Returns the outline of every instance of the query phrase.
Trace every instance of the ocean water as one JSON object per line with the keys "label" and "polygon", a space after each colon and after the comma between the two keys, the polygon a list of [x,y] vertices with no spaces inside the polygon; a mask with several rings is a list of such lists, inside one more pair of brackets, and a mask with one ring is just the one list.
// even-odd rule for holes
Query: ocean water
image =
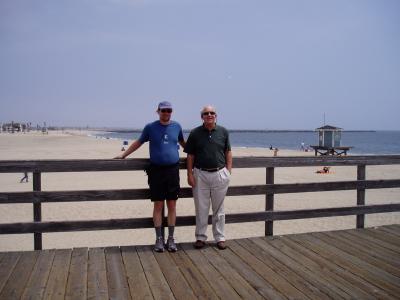
{"label": "ocean water", "polygon": [[[232,130],[230,133],[231,145],[234,147],[253,147],[268,148],[271,146],[281,149],[298,150],[303,141],[306,146],[313,145],[318,145],[318,133],[310,131],[238,131]],[[358,132],[354,131],[343,131],[342,136],[341,145],[354,147],[347,153],[354,155],[360,154],[364,155],[373,154],[400,154],[400,131],[362,131]],[[140,131],[108,131],[95,134],[97,137],[119,139],[122,141],[129,141],[129,143],[140,136]],[[184,131],[185,140],[189,134],[189,131]]]}

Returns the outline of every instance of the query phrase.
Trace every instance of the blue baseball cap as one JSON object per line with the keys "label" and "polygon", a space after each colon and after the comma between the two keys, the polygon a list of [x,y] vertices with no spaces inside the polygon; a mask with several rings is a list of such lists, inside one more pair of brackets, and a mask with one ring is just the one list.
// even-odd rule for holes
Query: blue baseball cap
{"label": "blue baseball cap", "polygon": [[166,101],[163,101],[158,104],[158,109],[172,109],[172,104],[170,102]]}

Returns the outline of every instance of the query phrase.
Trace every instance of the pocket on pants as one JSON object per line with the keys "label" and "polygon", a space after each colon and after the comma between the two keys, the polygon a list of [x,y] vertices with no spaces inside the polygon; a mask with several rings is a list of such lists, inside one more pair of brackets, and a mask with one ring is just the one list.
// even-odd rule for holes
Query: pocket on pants
{"label": "pocket on pants", "polygon": [[224,180],[229,182],[230,180],[231,175],[227,168],[226,167],[222,169],[220,173],[221,178]]}

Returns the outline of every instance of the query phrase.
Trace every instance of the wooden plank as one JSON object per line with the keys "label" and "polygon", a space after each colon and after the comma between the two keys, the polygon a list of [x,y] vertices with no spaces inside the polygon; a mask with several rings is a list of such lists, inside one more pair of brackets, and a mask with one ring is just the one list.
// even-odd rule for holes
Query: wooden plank
{"label": "wooden plank", "polygon": [[88,254],[88,293],[88,299],[109,299],[106,266],[106,262],[104,248],[90,248]]}
{"label": "wooden plank", "polygon": [[387,235],[393,239],[399,244],[400,244],[400,229],[396,229],[396,227],[392,226],[388,225],[390,226],[382,226],[370,228],[370,229],[378,232],[382,232]]}
{"label": "wooden plank", "polygon": [[135,170],[143,171],[149,165],[149,160],[142,158],[137,158],[133,159],[126,159],[122,160],[110,159],[79,159],[57,160],[8,160],[0,161],[0,173],[20,173],[25,171],[30,172],[72,172],[95,171],[112,171]]}
{"label": "wooden plank", "polygon": [[[357,179],[358,181],[365,180],[366,174],[366,166],[363,164],[357,166]],[[365,188],[358,188],[357,191],[357,205],[365,205]],[[361,214],[356,216],[356,228],[364,228],[365,215]]]}
{"label": "wooden plank", "polygon": [[319,289],[323,293],[334,299],[340,298],[345,299],[349,299],[352,297],[336,286],[331,283],[331,281],[326,278],[307,269],[303,264],[298,262],[290,257],[281,252],[271,245],[271,238],[254,238],[250,240],[263,250],[268,252],[273,257],[278,261],[283,264],[294,272],[303,277],[307,281],[311,284]]}
{"label": "wooden plank", "polygon": [[375,230],[367,228],[362,234],[364,236],[370,236],[378,243],[385,246],[386,247],[397,253],[400,253],[400,245],[398,245],[398,239],[391,237],[393,236],[388,236],[381,232],[378,232]]}
{"label": "wooden plank", "polygon": [[36,262],[39,252],[34,250],[33,252],[22,252],[17,264],[13,270],[2,290],[0,295],[0,299],[20,299],[24,291],[24,289],[30,277],[32,271]]}
{"label": "wooden plank", "polygon": [[[78,202],[124,200],[138,200],[147,199],[151,196],[148,188],[140,189],[125,189],[103,190],[87,190],[65,191],[43,191],[21,192],[10,192],[0,193],[0,204],[15,203],[29,203]],[[366,180],[323,182],[299,183],[293,183],[275,184],[267,182],[267,184],[261,185],[230,186],[227,192],[227,196],[252,195],[278,194],[329,191],[345,190],[393,188],[400,187],[400,179],[386,179],[384,180]],[[180,192],[179,198],[193,198],[192,189],[183,187]]]}
{"label": "wooden plank", "polygon": [[[40,222],[42,221],[42,217],[41,204],[40,202],[34,202],[33,205],[33,221],[36,222]],[[41,191],[41,173],[39,172],[33,172],[33,190],[36,192]],[[34,249],[37,250],[41,250],[42,248],[42,233],[38,232],[34,232]]]}
{"label": "wooden plank", "polygon": [[13,271],[21,255],[21,253],[17,252],[10,252],[6,253],[1,253],[0,270],[0,295],[2,291],[2,290]]}
{"label": "wooden plank", "polygon": [[63,300],[65,297],[66,288],[67,284],[68,274],[70,266],[72,250],[70,249],[56,249],[55,254],[51,270],[50,272],[43,299],[48,300]]}
{"label": "wooden plank", "polygon": [[123,264],[120,248],[118,247],[112,247],[108,248],[105,248],[105,252],[107,273],[108,287],[109,297],[112,299],[131,299],[131,297],[128,285],[127,278]]}
{"label": "wooden plank", "polygon": [[382,226],[377,228],[376,229],[376,230],[381,231],[382,231],[393,234],[394,235],[398,237],[396,238],[400,238],[400,230],[395,227],[389,226]]}
{"label": "wooden plank", "polygon": [[347,233],[348,234],[352,236],[355,236],[366,240],[378,247],[382,247],[385,248],[390,251],[396,255],[398,255],[399,251],[398,247],[390,243],[380,240],[373,236],[369,233],[363,230],[358,232],[355,230],[348,230]]}
{"label": "wooden plank", "polygon": [[132,299],[153,299],[153,297],[142,266],[138,255],[134,246],[130,246],[128,247],[121,247],[121,251],[124,264],[130,292]]}
{"label": "wooden plank", "polygon": [[141,189],[126,189],[104,190],[86,190],[64,191],[43,191],[37,192],[33,191],[31,192],[12,192],[0,193],[0,204],[13,203],[39,203],[80,202],[98,201],[127,200],[137,200],[148,199],[150,196],[150,192],[148,188],[143,188]]}
{"label": "wooden plank", "polygon": [[290,235],[285,237],[292,243],[292,245],[298,244],[312,252],[318,255],[327,266],[331,266],[331,270],[338,272],[338,274],[343,274],[344,278],[356,286],[363,289],[370,294],[376,298],[381,299],[394,299],[394,297],[386,292],[385,290],[375,285],[373,281],[371,282],[367,280],[362,276],[365,271],[357,272],[360,270],[353,269],[351,264],[345,261],[341,261],[317,242],[311,242],[307,240],[307,234],[302,234],[298,235]]}
{"label": "wooden plank", "polygon": [[307,247],[311,245],[316,246],[321,255],[333,261],[342,267],[347,269],[368,281],[372,284],[384,290],[393,296],[399,295],[400,289],[395,282],[399,280],[394,276],[370,265],[353,256],[347,254],[339,249],[328,244],[321,240],[316,238],[311,235],[303,235],[300,237],[293,237],[296,241],[300,238],[307,243]]}
{"label": "wooden plank", "polygon": [[[272,191],[267,191],[265,194],[265,211],[274,211],[274,192]],[[273,167],[267,167],[266,170],[266,185],[270,185],[270,186],[274,187],[274,177],[275,172]],[[273,234],[273,221],[269,220],[265,222],[265,235],[268,236],[272,236]]]}
{"label": "wooden plank", "polygon": [[[250,252],[254,249],[249,249],[240,245],[243,243],[238,243],[238,240],[234,241],[229,241],[229,246],[232,251],[242,259],[266,281],[266,292],[269,296],[266,298],[273,299],[285,299],[286,297],[290,299],[300,299],[307,298],[299,289],[295,288],[292,284],[288,282],[284,275],[278,272],[276,272],[265,263],[264,260],[258,258]],[[244,240],[239,240],[240,241],[246,241]]]}
{"label": "wooden plank", "polygon": [[[82,159],[60,160],[4,160],[0,161],[0,173],[20,173],[25,171],[32,172],[68,172],[91,171],[111,171],[134,170],[144,170],[149,163],[148,159],[138,158],[120,160],[110,159]],[[377,165],[400,164],[400,155],[387,155],[379,156],[345,156],[341,157],[333,156],[325,156],[311,157],[307,156],[295,157],[291,156],[269,157],[233,157],[233,165],[237,168],[245,168],[286,167],[319,166],[331,165],[344,166],[352,166],[361,164],[370,165]],[[186,169],[185,160],[183,157],[180,161],[180,168]]]}
{"label": "wooden plank", "polygon": [[231,223],[252,222],[270,220],[282,220],[303,219],[327,217],[342,216],[361,214],[377,213],[395,211],[400,210],[400,203],[396,204],[374,205],[359,206],[341,207],[325,208],[315,209],[293,210],[266,212],[246,213],[232,214],[226,215],[226,223]]}
{"label": "wooden plank", "polygon": [[373,293],[376,291],[376,287],[354,274],[319,255],[319,253],[315,252],[301,244],[294,241],[287,236],[280,238],[280,241],[285,244],[296,253],[310,259],[322,269],[328,271],[337,275],[334,280],[338,281],[338,283],[351,289],[351,294],[354,294],[356,299],[376,299]]}
{"label": "wooden plank", "polygon": [[235,291],[218,271],[208,261],[204,255],[202,250],[193,249],[191,245],[186,244],[182,244],[182,247],[187,255],[202,274],[217,295],[217,296],[221,298],[234,299],[240,299],[239,295]]}
{"label": "wooden plank", "polygon": [[65,299],[69,300],[87,299],[87,278],[88,256],[88,248],[75,248],[72,253],[69,274],[67,283]]}
{"label": "wooden plank", "polygon": [[342,231],[337,231],[335,232],[325,232],[329,237],[334,239],[337,241],[345,244],[353,250],[355,251],[359,251],[360,255],[367,255],[379,261],[383,261],[385,264],[389,265],[389,269],[395,268],[396,269],[395,273],[400,273],[400,259],[400,255],[398,254],[393,255],[383,247],[379,248],[377,245],[370,243],[366,240],[361,239],[356,236],[351,236]]}
{"label": "wooden plank", "polygon": [[173,293],[175,298],[184,300],[187,299],[196,299],[196,297],[185,278],[180,271],[179,267],[175,263],[172,257],[176,253],[172,254],[166,252],[161,255],[155,255],[155,259],[156,259],[161,270],[169,285],[169,286]]}
{"label": "wooden plank", "polygon": [[5,224],[0,224],[0,234],[26,233],[41,232],[59,232],[82,231],[103,230],[122,229],[145,228],[155,227],[151,218],[130,218],[128,219],[115,219],[103,220],[81,221],[65,221],[43,222],[37,223],[33,222]]}
{"label": "wooden plank", "polygon": [[355,243],[347,243],[334,236],[323,233],[315,233],[314,236],[320,239],[329,244],[338,248],[343,251],[360,259],[395,276],[400,277],[400,269],[392,265],[385,262],[381,259],[367,253],[362,250],[356,248]]}
{"label": "wooden plank", "polygon": [[283,242],[281,238],[275,238],[273,239],[268,239],[268,243],[277,249],[278,251],[294,260],[305,267],[311,272],[317,276],[320,277],[329,282],[337,289],[339,289],[347,294],[343,298],[361,299],[372,298],[370,295],[361,290],[356,289],[340,276],[333,272],[328,268],[323,265],[319,264],[308,256],[301,253],[293,249],[287,244]]}
{"label": "wooden plank", "polygon": [[210,285],[183,250],[178,244],[179,251],[175,253],[171,256],[175,263],[179,268],[185,279],[187,281],[196,297],[200,299],[219,299]]}
{"label": "wooden plank", "polygon": [[366,232],[371,235],[375,238],[384,242],[389,243],[395,246],[396,250],[397,249],[399,250],[396,252],[400,252],[400,240],[397,236],[387,232],[378,230],[373,228],[368,228],[367,227]]}
{"label": "wooden plank", "polygon": [[42,299],[43,297],[53,261],[54,260],[55,250],[41,250],[29,280],[26,286],[23,294],[21,299]]}
{"label": "wooden plank", "polygon": [[368,156],[357,156],[325,156],[311,157],[307,156],[297,157],[284,156],[276,157],[233,157],[233,164],[235,168],[269,167],[289,167],[312,166],[338,165],[343,166],[352,166],[360,164],[370,165],[393,164],[398,164],[400,160],[400,155]]}
{"label": "wooden plank", "polygon": [[261,261],[276,273],[281,275],[292,285],[296,288],[308,298],[313,299],[323,299],[327,298],[327,295],[323,293],[316,287],[311,284],[307,281],[301,276],[300,276],[285,265],[281,263],[271,256],[268,252],[261,248],[260,248],[249,239],[242,239],[237,241],[241,246],[249,251],[253,255]]}
{"label": "wooden plank", "polygon": [[242,298],[247,299],[263,299],[263,297],[255,291],[252,287],[227,261],[220,256],[220,252],[225,252],[223,251],[217,251],[211,247],[207,247],[202,251],[207,259],[235,290],[238,295]]}
{"label": "wooden plank", "polygon": [[[296,297],[294,291],[301,285],[288,276],[287,280],[283,279],[285,266],[288,270],[295,269],[291,261],[280,269],[269,268],[272,260],[279,266],[283,257],[289,257],[309,270],[342,290],[353,298],[365,299],[372,298],[383,298],[387,299],[396,298],[396,294],[400,288],[400,282],[397,270],[388,270],[386,265],[378,265],[380,259],[388,252],[390,259],[394,260],[399,254],[387,248],[376,245],[375,249],[370,250],[367,248],[384,242],[370,235],[367,230],[350,230],[353,234],[348,234],[344,231],[337,231],[330,233],[318,233],[290,236],[269,238],[265,239],[275,252],[269,248],[264,250],[257,246],[249,239],[242,241],[228,241],[229,248],[224,251],[217,251],[211,247],[201,250],[194,250],[188,243],[186,247],[202,257],[201,264],[204,260],[215,273],[222,273],[221,279],[231,288],[238,290],[244,285],[245,290],[239,296],[244,297],[254,289],[263,297],[276,299],[284,297],[280,293],[280,289],[276,287],[276,282],[280,283],[282,289],[285,285],[293,290],[289,293],[285,293],[285,297],[291,298],[314,298],[306,293],[302,294],[299,289]],[[187,289],[193,290],[195,297],[202,295],[215,295],[215,285],[210,284],[210,276],[203,276],[199,269],[203,266],[195,266],[191,257],[186,256],[186,250],[174,254],[166,253],[152,253],[150,247],[145,247],[151,254],[156,265],[160,271],[164,271],[170,266],[175,269],[161,275],[164,279],[179,273],[175,285],[184,280]],[[54,276],[57,262],[61,257],[56,250],[51,269],[44,250],[39,256],[28,274],[28,280],[22,276],[22,286],[16,288],[21,290],[6,295],[19,295],[26,298],[33,295],[37,298],[56,299],[63,299],[67,279],[60,279],[59,287],[60,294],[53,293],[48,296],[47,292],[53,290],[50,286],[54,286]],[[20,274],[16,273],[17,266],[22,262],[15,262],[14,269],[9,274],[4,285],[9,291],[11,281],[20,283],[21,274],[26,274],[26,269],[19,266]],[[126,270],[126,276],[129,281],[128,266],[123,255],[121,259],[122,275]],[[0,265],[1,267],[9,253],[0,253]],[[205,287],[199,287],[194,282],[199,278],[205,282]],[[46,277],[48,273],[48,282],[43,293],[43,283]],[[391,233],[385,232],[387,236],[398,240],[397,236]],[[367,233],[365,239],[357,236],[360,232]],[[0,300],[5,294],[5,289],[0,289]],[[137,253],[134,251],[138,265],[142,268]],[[267,275],[263,270],[268,268],[272,271]],[[147,273],[141,273],[145,281]],[[180,295],[184,295],[184,289],[180,289]],[[183,298],[176,293],[175,298]],[[264,238],[257,238],[254,240],[264,240]],[[252,257],[250,253],[260,256]],[[380,230],[372,230],[378,234]],[[181,263],[174,266],[175,261]],[[68,270],[69,260],[65,269]],[[176,289],[171,285],[172,292]],[[71,279],[73,267],[71,265]],[[398,260],[392,265],[395,267]],[[3,271],[0,267],[0,275]],[[64,266],[66,260],[64,255]],[[193,273],[198,275],[187,275]],[[205,292],[208,288],[209,294]],[[88,280],[87,285],[91,286]],[[148,289],[151,298],[150,288]]]}
{"label": "wooden plank", "polygon": [[[234,241],[227,241],[228,249],[219,253],[242,277],[246,279],[253,288],[263,297],[269,299],[286,299],[286,296],[295,298],[289,294],[294,290],[298,292],[296,294],[298,299],[306,297],[302,294],[296,289],[286,282],[285,296],[274,288],[271,283],[266,280],[270,280],[273,282],[277,282],[276,277],[280,277],[270,269],[244,249]],[[271,272],[266,275],[264,269],[267,269]]]}
{"label": "wooden plank", "polygon": [[319,182],[301,183],[293,183],[271,184],[260,185],[242,186],[230,186],[227,193],[228,196],[247,195],[255,195],[267,193],[276,194],[299,193],[310,192],[333,191],[345,190],[366,189],[394,188],[399,187],[400,180],[396,179],[387,179],[383,180],[367,180],[345,181]]}
{"label": "wooden plank", "polygon": [[159,267],[154,255],[163,255],[163,253],[157,253],[153,254],[151,246],[137,246],[137,252],[139,256],[144,271],[149,284],[150,289],[154,298],[157,299],[174,299],[173,293],[169,287],[167,282],[164,276]]}
{"label": "wooden plank", "polygon": [[[94,220],[88,221],[63,221],[43,222],[37,223],[33,222],[0,224],[0,234],[15,234],[39,232],[58,232],[81,231],[104,230],[142,228],[150,228],[154,227],[152,218],[131,218],[127,219]],[[270,220],[285,220],[298,219],[343,216],[361,214],[377,213],[399,211],[400,209],[400,203],[395,204],[373,205],[360,206],[340,207],[313,209],[296,210],[280,211],[267,211],[251,213],[242,213],[225,215],[226,223],[233,223],[252,222]],[[177,217],[176,226],[186,226],[195,224],[195,217],[191,216]],[[211,217],[208,221],[211,222]]]}
{"label": "wooden plank", "polygon": [[313,233],[310,235],[322,241],[332,249],[339,249],[339,254],[352,260],[352,262],[358,265],[367,269],[371,272],[378,275],[386,280],[390,283],[399,287],[400,289],[400,280],[396,277],[398,277],[400,273],[397,269],[374,258],[363,254],[362,252],[356,251],[350,246],[346,244],[341,242],[335,238],[331,238],[323,233]]}

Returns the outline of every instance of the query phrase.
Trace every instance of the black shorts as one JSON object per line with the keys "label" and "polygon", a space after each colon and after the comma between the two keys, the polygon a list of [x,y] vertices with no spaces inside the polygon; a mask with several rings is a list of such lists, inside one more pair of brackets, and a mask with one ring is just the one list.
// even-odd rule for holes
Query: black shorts
{"label": "black shorts", "polygon": [[180,189],[179,164],[173,164],[175,165],[166,166],[150,165],[147,171],[149,188],[150,186],[151,201],[177,200]]}

